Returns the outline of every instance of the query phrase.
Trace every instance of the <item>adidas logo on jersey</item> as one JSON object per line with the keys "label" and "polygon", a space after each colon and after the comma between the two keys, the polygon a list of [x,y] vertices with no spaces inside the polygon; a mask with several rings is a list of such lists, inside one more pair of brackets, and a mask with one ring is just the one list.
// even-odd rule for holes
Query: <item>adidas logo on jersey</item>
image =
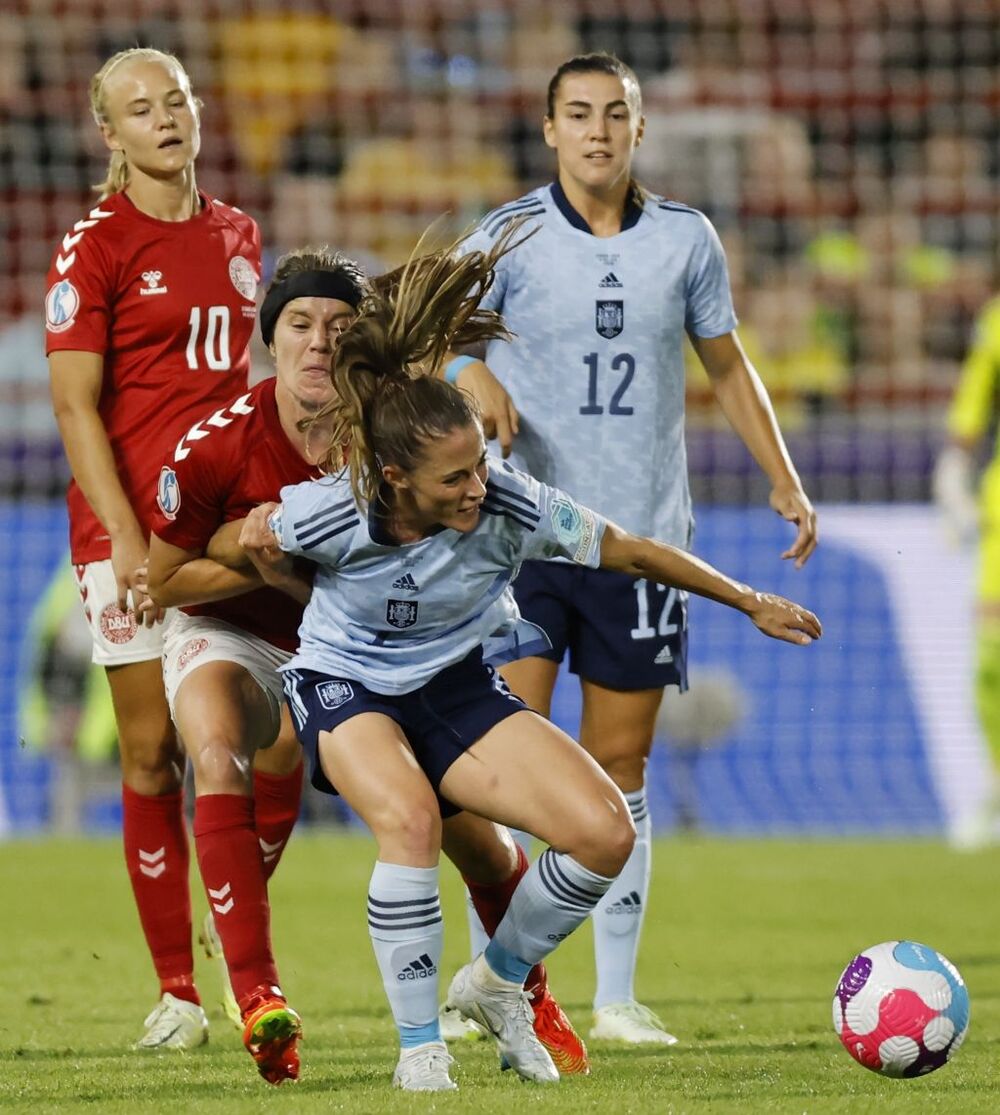
{"label": "adidas logo on jersey", "polygon": [[392,582],[393,589],[415,592],[419,592],[420,588],[410,573],[407,573]]}
{"label": "adidas logo on jersey", "polygon": [[609,272],[599,283],[599,287],[604,288],[620,288],[623,286],[622,282],[618,279],[614,272]]}
{"label": "adidas logo on jersey", "polygon": [[641,912],[642,905],[641,896],[634,890],[627,895],[623,897],[618,901],[613,903],[605,908],[605,913],[613,915],[633,915]]}
{"label": "adidas logo on jersey", "polygon": [[669,664],[673,662],[673,654],[672,649],[668,646],[664,646],[653,659],[653,663],[658,665]]}
{"label": "adidas logo on jersey", "polygon": [[429,955],[425,953],[404,967],[397,975],[397,980],[403,982],[410,980],[425,979],[437,974],[437,969]]}

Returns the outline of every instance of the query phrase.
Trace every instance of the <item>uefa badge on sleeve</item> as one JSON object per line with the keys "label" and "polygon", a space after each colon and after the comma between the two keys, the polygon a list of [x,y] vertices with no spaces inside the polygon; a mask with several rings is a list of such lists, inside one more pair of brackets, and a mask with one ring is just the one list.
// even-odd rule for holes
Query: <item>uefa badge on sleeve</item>
{"label": "uefa badge on sleeve", "polygon": [[45,300],[46,328],[51,333],[58,333],[70,328],[74,323],[80,304],[80,297],[74,285],[66,278],[52,285],[47,294]]}
{"label": "uefa badge on sleeve", "polygon": [[181,497],[178,480],[175,471],[165,465],[160,472],[157,491],[157,504],[164,517],[171,522],[175,520],[181,504]]}

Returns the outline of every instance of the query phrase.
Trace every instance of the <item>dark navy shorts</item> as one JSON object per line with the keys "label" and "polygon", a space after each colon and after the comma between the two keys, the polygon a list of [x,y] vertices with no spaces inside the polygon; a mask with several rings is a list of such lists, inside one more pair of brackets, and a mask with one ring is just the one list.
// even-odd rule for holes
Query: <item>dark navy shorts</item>
{"label": "dark navy shorts", "polygon": [[678,685],[682,691],[687,690],[687,594],[621,573],[558,562],[528,561],[523,565],[512,587],[523,618],[545,630],[553,649],[538,655],[561,663],[568,650],[570,672],[610,689],[630,691]]}
{"label": "dark navy shorts", "polygon": [[[310,764],[312,784],[323,793],[338,794],[323,772],[318,753],[319,732],[329,731],[356,715],[367,712],[381,713],[393,719],[403,731],[421,767],[436,793],[441,780],[454,761],[497,724],[527,706],[511,693],[497,671],[482,662],[482,652],[479,647],[464,660],[440,672],[423,687],[401,696],[377,694],[355,680],[333,677],[302,668],[283,672],[285,696],[300,740]],[[451,816],[461,810],[437,794],[443,816]]]}

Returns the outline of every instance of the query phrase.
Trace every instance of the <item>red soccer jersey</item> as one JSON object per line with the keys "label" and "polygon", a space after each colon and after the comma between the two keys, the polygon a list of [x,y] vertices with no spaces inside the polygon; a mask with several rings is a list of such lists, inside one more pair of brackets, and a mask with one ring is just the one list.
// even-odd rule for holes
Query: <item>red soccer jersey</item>
{"label": "red soccer jersey", "polygon": [[[275,397],[276,379],[270,378],[196,425],[179,442],[161,469],[152,529],[161,540],[185,550],[203,550],[219,525],[245,517],[259,503],[279,500],[281,487],[318,477],[318,470],[304,461],[281,428]],[[298,630],[303,608],[290,597],[276,589],[262,588],[236,597],[184,608],[185,613],[217,617],[286,650],[293,651],[298,647]]]}
{"label": "red soccer jersey", "polygon": [[[202,211],[185,222],[166,222],[142,214],[122,192],[102,201],[64,236],[49,270],[46,300],[47,353],[63,350],[94,352],[104,356],[103,382],[98,408],[112,448],[121,484],[143,530],[151,528],[158,470],[182,433],[207,412],[233,398],[248,382],[250,340],[256,313],[256,289],[260,274],[260,234],[255,222],[242,212],[201,195]],[[82,564],[110,557],[110,539],[75,482],[71,482],[67,495],[73,563]]]}

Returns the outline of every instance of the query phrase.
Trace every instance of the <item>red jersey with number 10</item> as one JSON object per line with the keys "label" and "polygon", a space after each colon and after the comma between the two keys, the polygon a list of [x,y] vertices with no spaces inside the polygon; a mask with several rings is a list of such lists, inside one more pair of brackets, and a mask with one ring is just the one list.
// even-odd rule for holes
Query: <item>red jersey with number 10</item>
{"label": "red jersey with number 10", "polygon": [[[257,504],[279,500],[281,487],[319,477],[319,471],[304,460],[287,437],[281,425],[275,397],[276,380],[270,377],[190,429],[166,458],[159,475],[152,531],[162,540],[184,550],[203,552],[216,529],[225,523],[245,517]],[[181,609],[190,615],[206,615],[221,619],[288,651],[297,650],[302,607],[288,595],[265,586],[242,595]]]}
{"label": "red jersey with number 10", "polygon": [[[142,528],[149,532],[154,508],[157,476],[164,459],[185,431],[208,412],[234,398],[248,383],[250,339],[256,315],[256,292],[260,269],[260,232],[250,216],[201,194],[202,210],[188,221],[161,221],[140,212],[122,192],[102,200],[65,235],[49,269],[46,301],[47,354],[64,350],[100,353],[104,358],[103,379],[98,408],[113,451],[120,482]],[[110,539],[74,480],[68,490],[72,561],[82,565],[111,556]]]}

